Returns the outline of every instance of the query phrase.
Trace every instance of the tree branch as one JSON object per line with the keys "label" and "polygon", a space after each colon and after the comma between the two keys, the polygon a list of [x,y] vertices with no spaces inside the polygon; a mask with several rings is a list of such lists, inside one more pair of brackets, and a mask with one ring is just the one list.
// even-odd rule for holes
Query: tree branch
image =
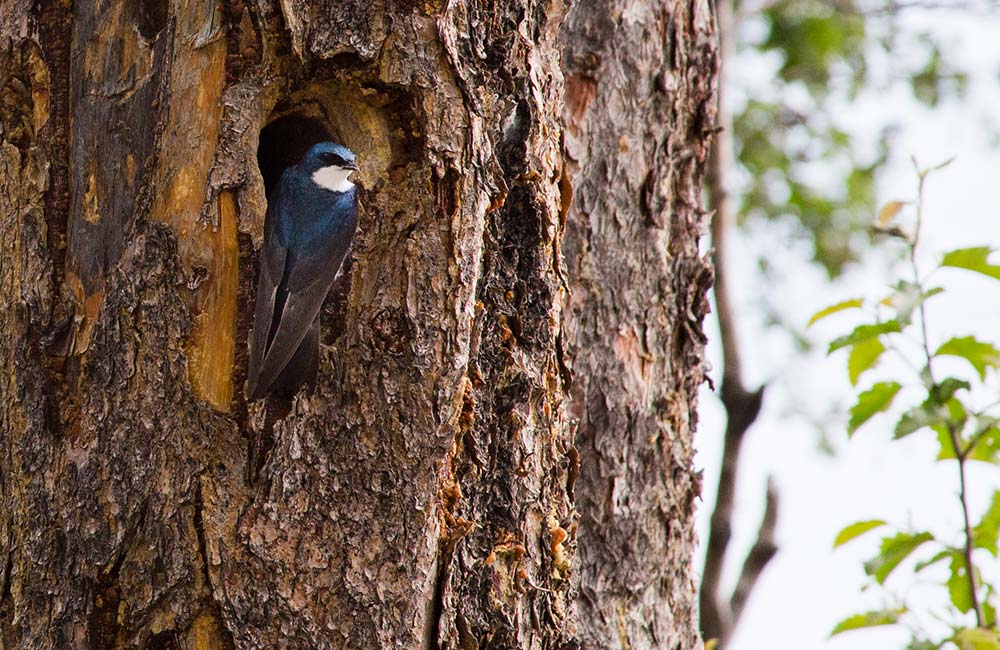
{"label": "tree branch", "polygon": [[[977,573],[973,558],[974,540],[967,497],[968,491],[965,467],[967,457],[963,451],[958,432],[953,424],[948,424],[948,431],[958,467],[959,481],[959,497],[964,521],[964,547],[963,552],[970,592],[970,596],[978,627],[984,627],[986,619],[984,609],[978,594],[979,588]],[[917,257],[917,248],[919,244],[923,220],[924,198],[926,178],[930,170],[922,170],[914,157],[913,162],[919,178],[916,218],[912,239],[909,243],[909,254],[914,283],[920,296],[924,294],[924,280],[920,273]],[[927,376],[932,384],[937,385],[933,368],[934,356],[931,351],[925,302],[921,299],[918,305],[920,324],[921,342],[926,361]]]}
{"label": "tree branch", "polygon": [[[741,448],[745,433],[757,418],[762,404],[764,387],[752,392],[747,389],[742,378],[742,361],[737,336],[734,312],[729,298],[728,275],[725,260],[727,231],[731,224],[732,212],[724,181],[726,170],[729,166],[730,145],[728,132],[721,130],[713,140],[707,180],[708,203],[714,212],[711,227],[715,273],[714,293],[723,354],[723,373],[720,394],[727,416],[724,444],[715,508],[711,519],[700,593],[702,637],[719,639],[721,647],[727,642],[759,576],[776,551],[773,535],[779,504],[776,492],[769,485],[767,506],[757,541],[745,561],[740,581],[731,597],[727,599],[720,595],[720,581],[731,532],[735,489]],[[720,0],[716,5],[717,28],[720,35],[720,62],[724,62],[729,49],[727,39],[730,32],[732,6],[728,1]],[[719,102],[719,117],[723,119],[723,96],[720,79]]]}
{"label": "tree branch", "polygon": [[745,605],[763,570],[776,553],[778,548],[775,542],[775,531],[777,522],[778,506],[778,494],[773,481],[769,479],[767,486],[765,511],[755,543],[744,562],[740,577],[730,600],[730,607],[732,614],[732,623],[733,629],[737,626]]}

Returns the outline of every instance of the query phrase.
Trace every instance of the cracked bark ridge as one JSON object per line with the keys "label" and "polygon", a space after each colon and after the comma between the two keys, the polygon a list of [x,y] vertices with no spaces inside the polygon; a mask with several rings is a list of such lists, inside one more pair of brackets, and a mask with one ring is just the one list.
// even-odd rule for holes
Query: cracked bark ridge
{"label": "cracked bark ridge", "polygon": [[623,0],[577,2],[564,27],[564,70],[567,78],[566,145],[574,191],[563,248],[571,280],[566,332],[573,356],[573,415],[580,419],[577,437],[580,473],[574,488],[579,515],[579,628],[583,647],[692,648],[698,643],[691,556],[695,545],[691,524],[700,485],[692,466],[696,393],[704,377],[702,320],[708,308],[705,293],[712,280],[709,264],[698,255],[697,242],[705,224],[699,191],[714,121],[715,57],[713,22],[708,2],[647,3]]}
{"label": "cracked bark ridge", "polygon": [[[709,274],[697,254],[705,114],[711,104],[712,36],[701,3],[498,0],[407,3],[265,0],[210,3],[39,0],[0,8],[0,190],[11,199],[0,206],[0,414],[5,453],[0,458],[0,631],[4,647],[61,648],[501,648],[698,647],[691,616],[691,508],[697,485],[689,463],[695,389],[702,379],[700,325]],[[275,422],[275,404],[244,403],[245,347],[265,202],[257,155],[264,126],[278,118],[312,122],[359,153],[363,208],[349,271],[324,311],[327,338],[317,388],[295,398]]]}

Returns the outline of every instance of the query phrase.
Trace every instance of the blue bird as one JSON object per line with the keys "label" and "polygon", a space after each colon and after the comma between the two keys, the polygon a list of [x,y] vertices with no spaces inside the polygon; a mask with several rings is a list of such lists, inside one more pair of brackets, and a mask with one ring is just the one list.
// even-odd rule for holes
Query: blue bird
{"label": "blue bird", "polygon": [[344,146],[330,142],[321,142],[311,147],[299,163],[285,170],[268,201],[250,352],[247,393],[251,401],[272,393],[289,395],[315,377],[319,361],[319,331],[321,306],[347,255],[356,227],[357,206],[355,185],[347,179],[357,168],[355,154]]}

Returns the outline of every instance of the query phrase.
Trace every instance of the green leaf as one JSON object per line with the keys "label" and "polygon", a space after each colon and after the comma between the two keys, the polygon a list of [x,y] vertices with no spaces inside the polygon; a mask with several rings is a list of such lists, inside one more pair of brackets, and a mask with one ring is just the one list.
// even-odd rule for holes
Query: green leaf
{"label": "green leaf", "polygon": [[922,561],[916,563],[914,567],[914,573],[918,573],[952,556],[954,550],[950,548],[939,552],[929,559]]}
{"label": "green leaf", "polygon": [[807,327],[824,318],[831,315],[848,309],[859,308],[863,306],[863,300],[859,298],[840,302],[829,306],[816,312],[808,321]]}
{"label": "green leaf", "polygon": [[936,351],[935,356],[942,355],[957,356],[965,359],[974,367],[981,379],[985,379],[987,368],[995,369],[1000,368],[1000,350],[990,343],[982,342],[971,336],[951,338]]}
{"label": "green leaf", "polygon": [[845,527],[836,536],[833,547],[836,548],[854,539],[867,532],[886,524],[885,520],[866,520],[856,522]]}
{"label": "green leaf", "polygon": [[[968,382],[951,378],[946,378],[941,382],[932,386],[928,393],[928,398],[917,407],[912,408],[903,414],[898,421],[894,431],[894,439],[900,439],[925,427],[935,428],[940,437],[942,432],[935,427],[942,426],[946,427],[950,425],[956,431],[960,431],[965,425],[967,415],[964,405],[952,396],[959,390],[969,388]],[[949,432],[945,427],[944,432]]]}
{"label": "green leaf", "polygon": [[973,540],[975,547],[986,549],[996,558],[998,554],[998,531],[1000,531],[1000,491],[994,491],[990,505],[987,509],[979,523],[973,528]]}
{"label": "green leaf", "polygon": [[895,320],[891,320],[886,322],[874,324],[857,326],[850,334],[838,338],[831,342],[828,351],[829,354],[839,349],[870,339],[875,338],[883,334],[901,332],[902,328],[899,322]]}
{"label": "green leaf", "polygon": [[958,631],[950,640],[961,650],[1000,650],[1000,636],[996,631],[980,628],[967,628]]}
{"label": "green leaf", "polygon": [[861,426],[877,413],[882,412],[889,408],[895,396],[902,387],[898,382],[878,382],[858,396],[858,402],[851,408],[847,431],[852,434]]}
{"label": "green leaf", "polygon": [[963,402],[957,398],[952,396],[947,401],[944,405],[949,419],[958,429],[964,428],[969,417],[968,413]]}
{"label": "green leaf", "polygon": [[988,263],[988,259],[993,250],[988,247],[974,247],[963,249],[954,250],[945,254],[941,264],[942,267],[960,268],[972,271],[1000,280],[1000,266]]}
{"label": "green leaf", "polygon": [[907,609],[893,609],[889,610],[876,610],[855,614],[844,619],[837,624],[830,633],[830,637],[848,631],[878,626],[891,625],[896,624],[901,616],[906,613]]}
{"label": "green leaf", "polygon": [[874,366],[886,348],[882,343],[878,337],[860,341],[851,348],[848,359],[848,372],[850,381],[852,385],[856,385],[862,373]]}
{"label": "green leaf", "polygon": [[[998,464],[1000,457],[1000,419],[991,416],[981,415],[970,416],[973,423],[969,428],[970,432],[967,438],[960,438],[959,442],[961,449],[967,449],[971,443],[973,447],[966,454],[967,459],[994,464]],[[933,426],[941,446],[937,460],[948,460],[956,458],[950,432],[946,426],[939,424]]]}
{"label": "green leaf", "polygon": [[[937,460],[951,460],[957,458],[951,433],[946,425],[938,423],[931,426],[932,430],[936,433],[940,447]],[[960,447],[963,446],[962,440],[959,440]]]}
{"label": "green leaf", "polygon": [[882,585],[895,568],[912,553],[923,544],[933,539],[933,535],[928,532],[915,533],[900,533],[892,537],[883,539],[882,541],[879,555],[865,563],[865,573],[872,576]]}
{"label": "green leaf", "polygon": [[[947,377],[942,380],[932,387],[928,394],[928,399],[924,404],[929,408],[935,405],[941,406],[948,405],[957,391],[962,390],[969,390],[971,387],[970,382],[952,377]],[[964,407],[959,403],[955,413],[948,412],[948,415],[951,416],[960,414],[964,416]]]}
{"label": "green leaf", "polygon": [[991,425],[978,427],[976,432],[973,433],[976,442],[968,456],[969,459],[988,463],[997,464],[1000,453],[1000,426],[995,422]]}
{"label": "green leaf", "polygon": [[958,553],[953,553],[950,565],[950,574],[947,582],[947,586],[951,602],[960,612],[965,613],[969,612],[973,606],[972,593],[964,557]]}
{"label": "green leaf", "polygon": [[894,439],[900,439],[909,435],[925,427],[932,427],[941,423],[943,419],[940,414],[933,412],[929,412],[923,405],[909,410],[903,414],[897,422],[893,436]]}

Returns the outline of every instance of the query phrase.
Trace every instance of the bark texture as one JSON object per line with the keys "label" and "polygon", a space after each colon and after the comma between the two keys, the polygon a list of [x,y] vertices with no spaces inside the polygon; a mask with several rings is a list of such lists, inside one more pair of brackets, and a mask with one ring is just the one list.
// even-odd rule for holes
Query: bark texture
{"label": "bark texture", "polygon": [[704,298],[712,276],[710,266],[699,256],[697,242],[702,229],[700,185],[707,153],[707,138],[715,120],[713,19],[707,4],[621,1],[598,6],[578,3],[566,24],[566,149],[575,191],[563,247],[571,282],[566,331],[572,350],[575,383],[572,390],[580,473],[574,489],[580,520],[578,540],[580,633],[587,648],[692,648],[697,642],[693,576],[689,562],[695,546],[692,520],[700,483],[692,468],[696,392],[702,381],[702,319],[708,308]]}
{"label": "bark texture", "polygon": [[[698,192],[712,123],[715,58],[712,19],[706,2],[634,0],[433,0],[424,3],[380,1],[5,0],[0,6],[0,193],[0,424],[0,638],[5,648],[696,648],[691,514],[698,487],[690,462],[696,388],[703,378],[701,321],[711,272],[696,251],[704,217]],[[324,352],[317,386],[289,402],[245,403],[246,340],[268,183],[306,148],[322,138],[344,141],[361,160],[362,211],[351,262],[324,309]]]}

